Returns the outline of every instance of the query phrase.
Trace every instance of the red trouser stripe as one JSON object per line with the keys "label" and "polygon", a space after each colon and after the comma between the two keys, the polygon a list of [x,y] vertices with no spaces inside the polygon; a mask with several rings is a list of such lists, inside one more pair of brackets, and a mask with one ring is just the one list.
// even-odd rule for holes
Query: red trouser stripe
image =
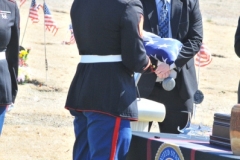
{"label": "red trouser stripe", "polygon": [[192,149],[191,152],[191,160],[195,160],[195,154],[196,150]]}
{"label": "red trouser stripe", "polygon": [[116,119],[115,126],[113,134],[112,143],[112,148],[111,146],[112,150],[111,151],[110,160],[114,160],[114,159],[116,152],[117,143],[119,134],[119,130],[121,121],[121,118],[117,117]]}

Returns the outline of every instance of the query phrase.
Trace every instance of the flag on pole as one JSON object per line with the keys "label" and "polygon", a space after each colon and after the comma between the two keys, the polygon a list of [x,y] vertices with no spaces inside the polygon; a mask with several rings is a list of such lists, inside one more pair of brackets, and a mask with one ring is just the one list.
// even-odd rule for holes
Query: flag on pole
{"label": "flag on pole", "polygon": [[20,7],[27,1],[25,0],[20,0]]}
{"label": "flag on pole", "polygon": [[70,23],[69,28],[71,34],[69,43],[72,44],[76,43],[75,42],[75,39],[73,31],[72,24],[71,25]]}
{"label": "flag on pole", "polygon": [[201,46],[200,50],[195,56],[195,65],[199,67],[203,67],[206,66],[211,63],[212,59],[211,53],[210,53],[209,49],[206,44],[203,43]]}
{"label": "flag on pole", "polygon": [[70,24],[69,27],[70,35],[71,33],[69,41],[63,41],[62,44],[67,45],[74,44],[76,42],[75,39],[73,31],[72,24]]}
{"label": "flag on pole", "polygon": [[44,14],[44,20],[46,28],[48,31],[53,31],[51,32],[55,34],[54,35],[57,33],[58,29],[58,28],[55,22],[54,21],[50,11],[47,5],[46,4],[45,2],[43,6]]}
{"label": "flag on pole", "polygon": [[35,23],[39,22],[38,12],[40,5],[38,5],[36,4],[36,0],[32,0],[29,13],[29,18],[31,18],[32,22]]}

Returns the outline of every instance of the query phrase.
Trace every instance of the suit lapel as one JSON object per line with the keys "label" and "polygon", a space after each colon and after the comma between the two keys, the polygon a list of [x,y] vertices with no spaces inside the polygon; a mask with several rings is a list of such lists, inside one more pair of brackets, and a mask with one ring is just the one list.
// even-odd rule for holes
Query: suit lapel
{"label": "suit lapel", "polygon": [[182,2],[179,0],[171,0],[172,7],[171,10],[171,26],[172,34],[172,38],[177,38],[177,33],[179,25],[182,12]]}
{"label": "suit lapel", "polygon": [[158,18],[156,6],[155,0],[148,0],[149,2],[150,3],[145,3],[145,13],[143,14],[146,14],[150,23],[151,28],[151,32],[152,32],[158,35],[159,34],[158,25]]}

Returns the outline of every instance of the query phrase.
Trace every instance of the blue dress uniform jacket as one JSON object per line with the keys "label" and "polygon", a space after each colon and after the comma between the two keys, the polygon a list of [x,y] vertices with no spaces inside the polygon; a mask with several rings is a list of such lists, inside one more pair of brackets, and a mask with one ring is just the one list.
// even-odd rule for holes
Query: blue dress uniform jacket
{"label": "blue dress uniform jacket", "polygon": [[19,15],[19,11],[16,2],[12,0],[1,0],[0,3],[0,50],[0,54],[4,54],[3,52],[7,53],[6,54],[6,59],[1,59],[0,62],[0,106],[5,106],[14,102],[16,97],[18,88],[17,84],[18,66],[19,43],[19,22],[20,20]]}
{"label": "blue dress uniform jacket", "polygon": [[[198,88],[197,84],[195,67],[194,62],[194,58],[195,54],[199,51],[202,43],[203,34],[202,23],[202,18],[201,13],[199,9],[199,0],[171,0],[171,8],[170,21],[171,27],[172,37],[182,42],[183,46],[175,62],[177,71],[176,86],[179,92],[182,99],[186,100],[193,97]],[[158,21],[156,9],[156,5],[155,0],[141,0],[144,8],[144,30],[154,33],[158,35],[159,32],[158,27]],[[141,97],[147,98],[153,89],[157,76],[153,74],[146,74],[142,75],[139,81],[138,85]],[[192,112],[192,108],[183,108],[179,107],[174,109],[179,111],[186,110]],[[151,59],[153,64],[157,64],[156,60]],[[172,97],[169,97],[169,101],[172,101]],[[172,109],[171,107],[167,109]]]}
{"label": "blue dress uniform jacket", "polygon": [[240,59],[240,18],[239,16],[238,23],[235,35],[235,41],[234,46],[235,52]]}
{"label": "blue dress uniform jacket", "polygon": [[139,28],[140,16],[143,15],[142,5],[139,0],[74,0],[71,10],[71,16],[73,29],[78,49],[80,55],[121,55],[123,62],[92,63],[79,63],[68,93],[66,104],[66,108],[81,111],[94,111],[124,118],[136,120],[138,117],[137,111],[136,92],[134,77],[134,72],[144,72],[144,68],[148,65],[149,59],[146,55],[145,49],[143,45],[142,39],[139,34]]}

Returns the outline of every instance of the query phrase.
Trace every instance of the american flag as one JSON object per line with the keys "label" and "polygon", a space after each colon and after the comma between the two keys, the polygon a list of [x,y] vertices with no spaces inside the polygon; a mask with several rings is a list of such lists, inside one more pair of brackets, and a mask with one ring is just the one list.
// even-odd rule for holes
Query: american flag
{"label": "american flag", "polygon": [[53,30],[51,31],[55,34],[54,35],[57,33],[58,29],[58,27],[57,27],[55,22],[54,21],[50,11],[47,5],[46,4],[45,2],[43,6],[44,14],[44,22],[47,30],[49,31]]}
{"label": "american flag", "polygon": [[164,62],[170,65],[175,62],[180,51],[182,47],[182,43],[179,41],[175,39],[169,38],[162,38],[156,35],[149,34],[144,31],[143,34],[143,38],[144,46],[146,50],[147,55],[150,57],[152,57],[162,62]]}
{"label": "american flag", "polygon": [[210,53],[209,49],[206,44],[203,43],[201,46],[200,50],[195,56],[195,65],[199,67],[203,67],[206,66],[211,63],[212,59],[211,53]]}
{"label": "american flag", "polygon": [[70,23],[69,28],[71,34],[69,43],[71,44],[75,43],[75,39],[72,26]]}
{"label": "american flag", "polygon": [[25,0],[20,0],[20,7],[27,1]]}
{"label": "american flag", "polygon": [[35,23],[39,22],[38,12],[40,5],[37,5],[35,0],[32,0],[29,13],[29,18],[31,18],[32,22]]}

